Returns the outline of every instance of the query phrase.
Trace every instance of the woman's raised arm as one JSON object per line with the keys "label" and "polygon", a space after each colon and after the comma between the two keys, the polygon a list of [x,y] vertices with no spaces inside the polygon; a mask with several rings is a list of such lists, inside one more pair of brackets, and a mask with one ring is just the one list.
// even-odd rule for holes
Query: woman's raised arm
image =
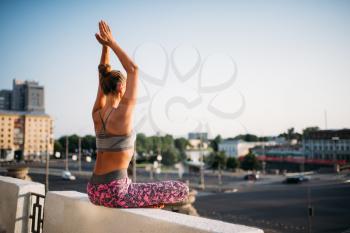
{"label": "woman's raised arm", "polygon": [[103,21],[100,22],[101,35],[96,35],[96,37],[100,39],[102,43],[110,47],[114,52],[120,61],[127,74],[126,89],[122,101],[128,103],[134,103],[137,97],[138,81],[138,68],[137,66],[118,44],[113,37],[112,33],[108,25]]}
{"label": "woman's raised arm", "polygon": [[[99,73],[98,90],[94,106],[93,107],[92,114],[93,114],[104,106],[106,102],[106,97],[103,93],[101,87],[101,78],[102,78],[101,74],[111,68],[110,67],[109,62],[110,64],[110,54],[109,47],[103,43],[103,39],[99,34],[95,34],[96,38],[100,43],[102,46],[102,50],[100,62],[98,69]],[[101,23],[99,23],[100,34],[101,33],[102,27]]]}
{"label": "woman's raised arm", "polygon": [[121,101],[124,104],[134,104],[136,103],[138,87],[138,68],[136,65],[121,48],[116,42],[115,42],[111,44],[111,48],[115,53],[119,59],[127,73],[126,87],[125,92]]}

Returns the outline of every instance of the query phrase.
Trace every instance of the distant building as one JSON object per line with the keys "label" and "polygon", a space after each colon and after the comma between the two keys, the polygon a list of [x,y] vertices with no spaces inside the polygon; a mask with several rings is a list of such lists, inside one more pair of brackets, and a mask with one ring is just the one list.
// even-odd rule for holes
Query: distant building
{"label": "distant building", "polygon": [[191,132],[188,134],[188,138],[189,140],[194,139],[196,139],[206,141],[208,140],[208,133],[204,132]]}
{"label": "distant building", "polygon": [[209,150],[208,143],[208,133],[196,132],[192,132],[188,134],[188,140],[189,144],[186,149],[186,154],[187,158],[195,164],[201,164],[202,156],[204,157],[209,155],[211,151]]}
{"label": "distant building", "polygon": [[22,112],[0,110],[0,160],[11,160],[15,156],[22,156],[26,159],[31,159],[39,156],[46,155],[46,153],[53,154],[53,147],[54,143],[53,134],[53,120],[49,115],[40,113]]}
{"label": "distant building", "polygon": [[193,162],[196,163],[201,162],[202,158],[202,154],[204,158],[205,157],[209,155],[211,151],[207,149],[200,150],[196,149],[190,149],[192,150],[187,150],[185,151],[187,158],[188,159]]}
{"label": "distant building", "polygon": [[209,149],[208,143],[205,141],[201,142],[201,140],[199,139],[190,139],[188,140],[189,144],[186,148],[186,152],[187,158],[194,162],[200,162],[201,160],[202,154],[204,157],[209,155],[211,151]]}
{"label": "distant building", "polygon": [[3,110],[21,111],[36,112],[45,113],[44,100],[44,87],[39,85],[38,82],[32,81],[24,81],[13,79],[13,90],[0,90],[0,109]]}
{"label": "distant building", "polygon": [[20,111],[26,111],[45,112],[44,103],[44,88],[43,86],[39,86],[38,82],[32,81],[27,81],[13,80],[12,102],[11,109],[11,110]]}
{"label": "distant building", "polygon": [[322,130],[311,132],[303,137],[302,144],[294,145],[281,145],[266,147],[257,147],[252,150],[257,155],[259,160],[266,163],[266,169],[275,169],[293,171],[302,171],[323,169],[335,167],[338,171],[338,166],[344,165],[350,162],[350,129],[343,129],[339,130]]}
{"label": "distant building", "polygon": [[259,160],[269,162],[282,162],[299,163],[303,163],[304,161],[304,151],[303,151],[301,146],[299,145],[278,145],[274,146],[268,146],[264,147],[260,146],[256,147],[252,150],[255,155],[257,155]]}
{"label": "distant building", "polygon": [[11,110],[12,95],[12,91],[10,90],[0,90],[0,110]]}
{"label": "distant building", "polygon": [[223,151],[225,152],[227,156],[232,157],[236,157],[236,158],[247,155],[249,152],[249,150],[257,146],[263,146],[261,145],[267,146],[271,146],[276,145],[276,141],[258,142],[248,142],[238,139],[226,139],[219,143],[218,147],[219,151]]}
{"label": "distant building", "polygon": [[197,139],[190,139],[188,140],[189,144],[187,147],[187,149],[207,149],[209,147],[208,142],[204,141],[202,142],[201,140]]}
{"label": "distant building", "polygon": [[304,137],[303,144],[303,148],[305,155],[308,159],[320,159],[324,160],[337,161],[335,160],[350,162],[350,129],[341,129],[337,130],[321,130],[310,133]]}

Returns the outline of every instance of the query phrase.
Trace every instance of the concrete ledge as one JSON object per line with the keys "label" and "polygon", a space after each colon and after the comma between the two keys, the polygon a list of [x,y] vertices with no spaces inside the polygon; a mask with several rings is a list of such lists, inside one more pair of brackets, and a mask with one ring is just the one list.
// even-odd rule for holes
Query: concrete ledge
{"label": "concrete ledge", "polygon": [[132,233],[137,232],[150,232],[155,233],[159,232],[176,233],[180,232],[183,233],[216,232],[229,233],[264,233],[260,229],[239,225],[232,224],[221,221],[186,215],[158,209],[150,209],[146,208],[138,209],[116,209],[93,205],[89,200],[86,194],[73,191],[63,191],[59,192],[48,192],[46,197],[44,213],[45,217],[44,222],[44,233],[59,233],[63,232],[67,233],[71,232],[77,233],[114,232]]}
{"label": "concrete ledge", "polygon": [[4,176],[0,176],[0,232],[13,233],[11,232],[20,233],[28,233],[31,226],[29,220],[30,210],[30,193],[32,192],[40,194],[45,195],[45,187],[43,184]]}

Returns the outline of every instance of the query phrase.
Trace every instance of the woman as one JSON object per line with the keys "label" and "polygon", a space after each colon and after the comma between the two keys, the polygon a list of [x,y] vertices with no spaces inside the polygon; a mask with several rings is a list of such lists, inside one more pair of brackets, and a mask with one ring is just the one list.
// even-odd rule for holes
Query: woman
{"label": "woman", "polygon": [[[132,117],[136,102],[138,85],[138,67],[119,46],[114,39],[108,25],[103,20],[99,24],[99,29],[100,33],[95,34],[97,40],[102,46],[102,56],[98,67],[99,73],[99,84],[98,91],[95,103],[93,107],[92,114],[96,135],[96,139],[97,157],[92,176],[87,185],[87,191],[89,199],[93,204],[111,207],[131,208],[140,207],[164,207],[163,204],[179,202],[187,198],[189,190],[187,185],[182,182],[176,181],[166,181],[150,183],[132,183],[127,174],[127,169],[134,152],[134,148],[136,135],[132,128]],[[109,64],[109,47],[116,54],[127,74],[127,79],[120,71],[112,70]]]}

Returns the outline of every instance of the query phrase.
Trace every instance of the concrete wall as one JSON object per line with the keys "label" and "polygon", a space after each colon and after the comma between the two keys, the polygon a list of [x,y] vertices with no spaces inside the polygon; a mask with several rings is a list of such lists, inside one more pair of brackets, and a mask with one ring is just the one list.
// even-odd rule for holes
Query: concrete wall
{"label": "concrete wall", "polygon": [[263,233],[262,230],[245,226],[227,223],[225,222],[198,217],[185,215],[158,209],[150,209],[146,208],[140,209],[119,209],[97,206],[90,203],[86,194],[73,191],[63,191],[61,192],[48,192],[46,197],[44,213],[45,217],[44,222],[44,233],[67,233],[71,232],[78,233],[114,232],[133,233],[137,232],[152,233],[164,232],[169,233],[197,233],[201,232],[244,233]]}
{"label": "concrete wall", "polygon": [[45,193],[45,188],[43,184],[12,178],[13,177],[0,176],[0,232],[13,233],[28,233],[31,226],[29,219],[30,192],[38,193],[44,195]]}
{"label": "concrete wall", "polygon": [[[48,192],[45,200],[43,233],[71,233],[121,232],[125,233],[144,232],[156,233],[160,232],[173,233],[177,232],[188,233],[220,232],[225,233],[263,233],[262,230],[241,225],[232,224],[220,221],[186,215],[158,209],[150,209],[146,208],[138,209],[120,209],[97,206],[90,203],[86,194],[73,191],[64,191],[60,192]],[[37,193],[44,195],[45,191],[44,185],[39,183],[17,179],[9,177],[0,176],[0,233],[25,233],[30,232],[31,225],[29,220],[30,210],[30,192]]]}

